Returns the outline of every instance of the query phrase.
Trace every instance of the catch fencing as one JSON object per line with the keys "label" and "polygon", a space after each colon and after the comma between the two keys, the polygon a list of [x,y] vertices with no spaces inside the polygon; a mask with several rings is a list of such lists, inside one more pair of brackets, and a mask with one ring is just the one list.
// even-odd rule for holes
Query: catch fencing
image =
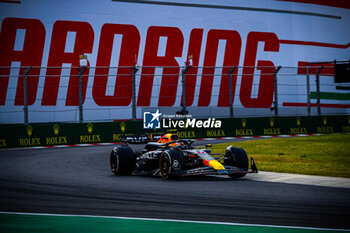
{"label": "catch fencing", "polygon": [[0,123],[69,122],[80,122],[124,120],[133,120],[142,119],[143,111],[154,111],[158,109],[164,114],[190,115],[197,118],[212,117],[232,118],[253,117],[344,115],[349,115],[350,101],[349,86],[345,83],[336,81],[334,77],[334,65],[330,63],[299,63],[298,67],[279,66],[275,67],[269,66],[229,66],[214,67],[192,66],[164,67],[136,66],[104,67],[73,67],[64,65],[60,67],[0,67]]}

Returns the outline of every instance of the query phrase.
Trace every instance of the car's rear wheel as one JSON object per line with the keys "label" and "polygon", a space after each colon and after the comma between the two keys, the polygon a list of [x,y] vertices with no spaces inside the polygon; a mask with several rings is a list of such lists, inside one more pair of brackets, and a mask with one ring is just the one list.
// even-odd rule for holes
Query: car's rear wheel
{"label": "car's rear wheel", "polygon": [[113,150],[112,151],[110,155],[110,165],[112,172],[116,175],[130,175],[134,169],[136,164],[136,159],[134,154],[131,148],[127,146],[121,146],[123,147],[118,147]]}
{"label": "car's rear wheel", "polygon": [[164,151],[161,155],[159,161],[160,170],[161,176],[165,179],[177,178],[180,177],[180,173],[183,166],[183,155],[181,151],[176,149],[170,149],[172,150]]}
{"label": "car's rear wheel", "polygon": [[246,152],[243,148],[230,146],[230,147],[227,148],[225,156],[224,163],[226,165],[233,166],[241,169],[243,172],[241,173],[235,173],[228,175],[232,178],[240,178],[245,176],[246,174],[244,171],[248,171],[248,157]]}

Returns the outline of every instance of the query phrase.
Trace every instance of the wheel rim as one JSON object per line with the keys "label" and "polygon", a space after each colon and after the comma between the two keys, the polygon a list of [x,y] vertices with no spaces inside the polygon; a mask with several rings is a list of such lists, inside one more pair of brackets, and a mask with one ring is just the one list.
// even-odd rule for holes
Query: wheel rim
{"label": "wheel rim", "polygon": [[113,173],[117,173],[118,169],[118,163],[119,165],[118,157],[115,153],[111,152],[110,161],[110,166]]}
{"label": "wheel rim", "polygon": [[168,177],[169,175],[170,168],[171,168],[169,156],[165,153],[164,152],[161,156],[160,161],[160,171],[162,176],[164,177]]}

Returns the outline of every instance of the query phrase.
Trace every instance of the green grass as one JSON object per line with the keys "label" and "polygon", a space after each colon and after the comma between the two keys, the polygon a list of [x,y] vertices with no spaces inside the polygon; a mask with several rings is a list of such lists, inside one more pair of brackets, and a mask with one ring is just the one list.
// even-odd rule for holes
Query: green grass
{"label": "green grass", "polygon": [[[331,134],[327,135],[306,137],[280,138],[255,140],[238,142],[234,143],[235,146],[244,148],[247,152],[248,156],[253,156],[259,170],[263,171],[267,171],[287,173],[306,174],[313,175],[339,177],[346,177],[350,178],[350,134]],[[223,153],[226,147],[233,143],[225,143],[223,144],[217,144],[212,146],[212,153]]]}

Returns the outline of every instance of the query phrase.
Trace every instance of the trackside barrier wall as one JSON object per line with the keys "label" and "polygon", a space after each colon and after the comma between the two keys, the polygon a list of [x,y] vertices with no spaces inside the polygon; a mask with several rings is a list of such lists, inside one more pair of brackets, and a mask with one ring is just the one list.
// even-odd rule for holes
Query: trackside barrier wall
{"label": "trackside barrier wall", "polygon": [[150,133],[165,133],[171,131],[176,131],[180,138],[189,138],[187,139],[202,138],[237,137],[258,136],[288,135],[301,134],[309,134],[318,133],[322,134],[331,133],[350,133],[350,116],[303,116],[299,117],[275,117],[253,118],[221,118],[222,124],[220,129],[191,128],[183,129],[143,130],[142,121],[132,121],[80,123],[59,123],[31,124],[27,125],[21,124],[6,124],[0,125],[0,148],[65,145],[84,144],[103,143],[120,142],[122,135],[130,135]]}

